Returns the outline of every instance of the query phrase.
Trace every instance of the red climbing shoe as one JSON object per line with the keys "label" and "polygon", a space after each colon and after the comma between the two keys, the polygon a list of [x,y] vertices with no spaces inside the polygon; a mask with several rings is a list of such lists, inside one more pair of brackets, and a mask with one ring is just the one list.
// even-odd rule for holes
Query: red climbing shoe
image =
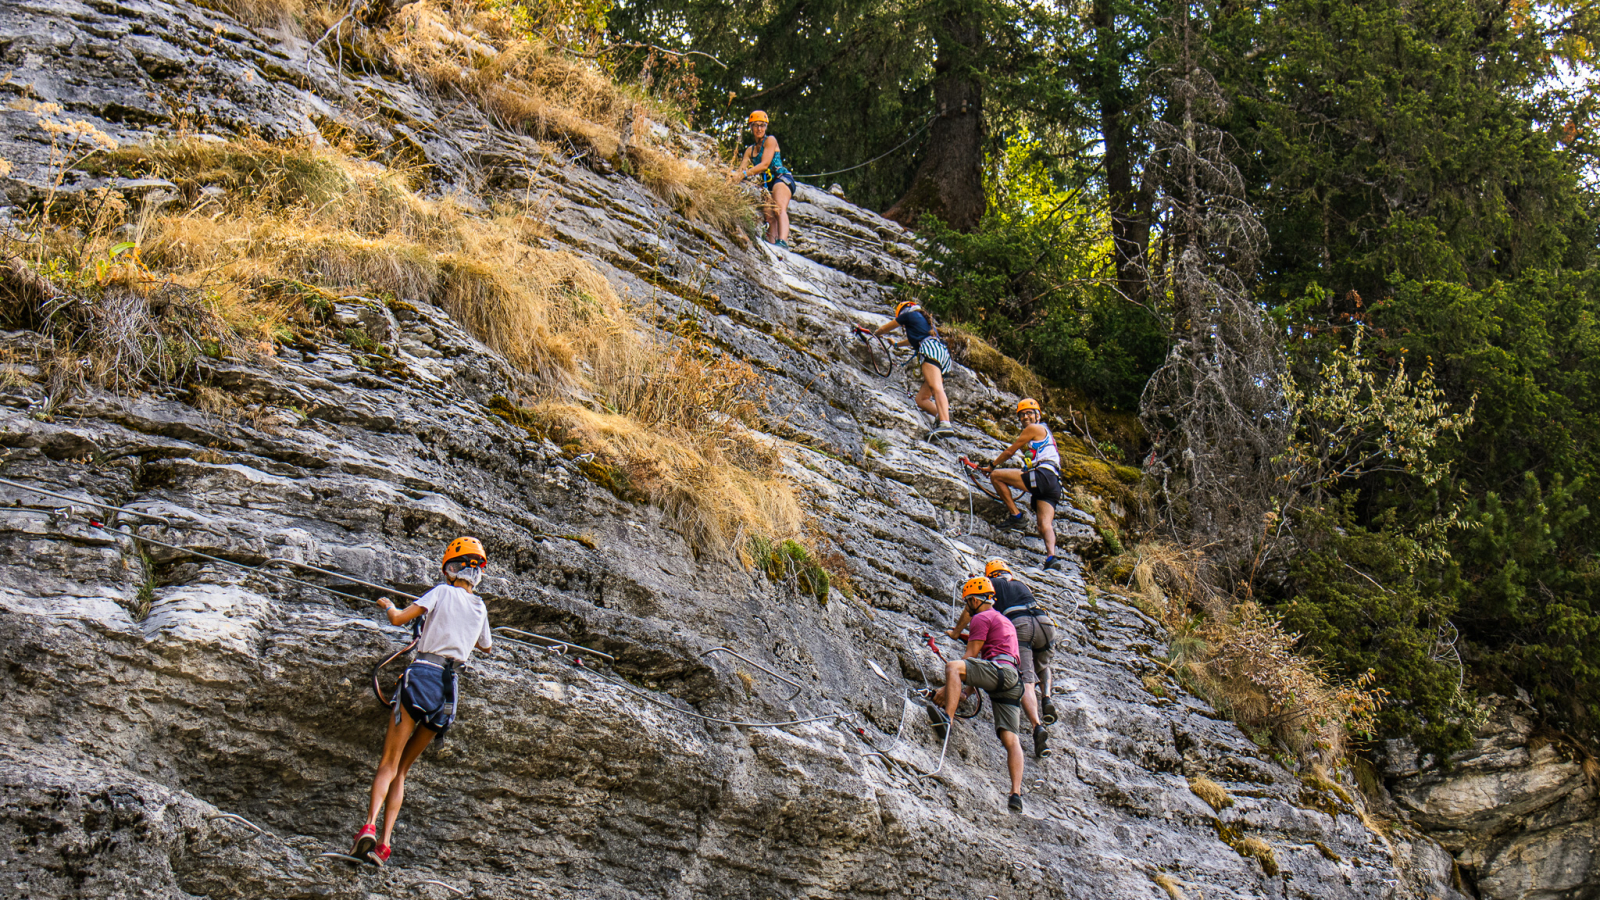
{"label": "red climbing shoe", "polygon": [[386,844],[378,844],[375,848],[371,850],[366,854],[366,858],[375,865],[381,867],[385,865],[391,854],[391,847]]}
{"label": "red climbing shoe", "polygon": [[362,858],[377,845],[377,835],[375,825],[369,825],[362,826],[356,837],[354,847],[350,855],[358,858]]}

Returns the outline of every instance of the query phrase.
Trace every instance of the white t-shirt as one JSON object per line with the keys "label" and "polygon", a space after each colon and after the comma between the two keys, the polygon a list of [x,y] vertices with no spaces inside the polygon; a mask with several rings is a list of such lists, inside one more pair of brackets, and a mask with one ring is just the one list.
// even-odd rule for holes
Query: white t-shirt
{"label": "white t-shirt", "polygon": [[486,650],[493,646],[486,609],[481,599],[471,592],[446,584],[440,584],[423,595],[416,603],[428,612],[417,650],[421,653],[430,653],[451,658],[463,663],[469,660],[474,645]]}

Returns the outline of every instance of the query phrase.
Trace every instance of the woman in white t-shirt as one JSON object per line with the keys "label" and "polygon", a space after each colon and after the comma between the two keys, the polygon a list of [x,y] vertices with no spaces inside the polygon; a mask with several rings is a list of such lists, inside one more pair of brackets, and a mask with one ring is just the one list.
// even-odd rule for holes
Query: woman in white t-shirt
{"label": "woman in white t-shirt", "polygon": [[[492,643],[485,605],[474,593],[488,562],[481,543],[473,537],[460,537],[449,545],[440,564],[447,583],[434,587],[410,607],[399,611],[386,597],[380,601],[391,623],[399,626],[427,613],[414,658],[400,678],[380,763],[372,785],[368,818],[356,837],[352,855],[382,866],[391,855],[390,839],[404,798],[404,781],[411,766],[435,736],[444,733],[453,723],[457,698],[456,667],[468,661],[474,648],[490,653]],[[385,812],[381,840],[376,825],[380,810]]]}

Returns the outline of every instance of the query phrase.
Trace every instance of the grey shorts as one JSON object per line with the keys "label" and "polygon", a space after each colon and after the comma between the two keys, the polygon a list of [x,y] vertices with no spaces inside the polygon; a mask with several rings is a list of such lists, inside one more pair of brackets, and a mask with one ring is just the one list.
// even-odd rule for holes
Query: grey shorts
{"label": "grey shorts", "polygon": [[994,717],[997,736],[1004,731],[1020,734],[1022,719],[1020,701],[1023,694],[1022,682],[1018,672],[1010,667],[974,657],[965,661],[966,670],[965,683],[984,690],[989,694]]}
{"label": "grey shorts", "polygon": [[1016,630],[1019,646],[1019,673],[1024,684],[1044,683],[1053,652],[1051,648],[1055,638],[1056,631],[1054,623],[1046,616],[1019,615],[1012,621]]}

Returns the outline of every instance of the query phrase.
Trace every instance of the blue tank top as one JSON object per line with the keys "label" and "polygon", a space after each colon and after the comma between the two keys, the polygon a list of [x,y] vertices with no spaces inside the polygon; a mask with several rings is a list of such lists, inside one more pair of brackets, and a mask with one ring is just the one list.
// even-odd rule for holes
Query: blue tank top
{"label": "blue tank top", "polygon": [[[768,169],[759,174],[766,186],[770,187],[775,180],[790,180],[792,176],[783,161],[781,149],[775,149]],[[763,139],[761,144],[751,145],[745,149],[749,152],[751,167],[759,165],[764,154],[765,139],[776,139],[776,135],[768,134]]]}
{"label": "blue tank top", "polygon": [[919,309],[907,309],[895,319],[904,328],[909,345],[913,348],[919,347],[923,341],[933,333],[933,327],[928,317]]}

